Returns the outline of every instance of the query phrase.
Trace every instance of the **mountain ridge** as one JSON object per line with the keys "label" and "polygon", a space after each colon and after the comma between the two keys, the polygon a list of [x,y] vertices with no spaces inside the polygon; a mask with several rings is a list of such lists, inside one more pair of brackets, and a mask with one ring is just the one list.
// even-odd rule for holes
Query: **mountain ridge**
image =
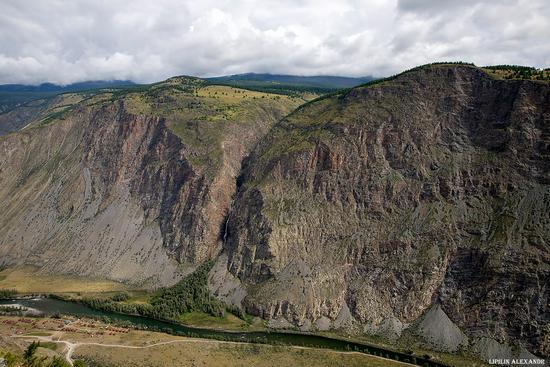
{"label": "mountain ridge", "polygon": [[[282,319],[301,327],[325,318],[335,321],[343,314],[373,331],[389,316],[404,324],[414,321],[435,301],[439,301],[447,315],[471,336],[490,336],[505,344],[521,340],[536,349],[542,346],[549,311],[543,305],[547,290],[536,285],[540,278],[549,281],[547,220],[543,215],[549,206],[548,121],[550,87],[545,81],[498,80],[473,65],[427,65],[382,81],[311,101],[274,126],[245,162],[228,225],[228,269],[252,291],[243,301],[250,313]],[[518,287],[529,295],[529,301],[501,299],[495,295],[513,294]],[[499,246],[505,247],[518,263],[510,264],[500,253]],[[505,323],[513,319],[512,325],[530,324],[530,334]],[[473,306],[481,316],[474,317],[460,310]],[[480,331],[493,327],[499,332],[487,335]],[[490,316],[499,312],[507,314],[502,319]],[[477,299],[491,290],[497,294]],[[521,275],[528,278],[524,281],[512,281]],[[478,283],[474,274],[484,274]],[[483,282],[494,278],[494,286]]]}
{"label": "mountain ridge", "polygon": [[328,75],[322,75],[306,76],[283,74],[259,73],[255,73],[251,73],[235,74],[216,77],[209,77],[204,79],[215,82],[223,82],[254,81],[261,81],[282,84],[293,84],[331,89],[350,88],[364,83],[374,79],[375,78],[370,76],[360,77],[351,77]]}
{"label": "mountain ridge", "polygon": [[113,88],[132,86],[137,84],[129,80],[91,80],[87,81],[78,82],[62,85],[64,84],[58,84],[47,82],[36,85],[30,84],[0,84],[0,91],[3,92],[65,92],[84,91],[92,89]]}
{"label": "mountain ridge", "polygon": [[[32,263],[46,271],[71,273],[76,266],[84,267],[84,274],[132,282],[137,280],[150,287],[170,285],[208,259],[217,260],[209,279],[209,289],[219,298],[266,320],[273,326],[296,327],[304,331],[338,329],[408,340],[433,348],[478,348],[489,339],[502,346],[520,344],[544,356],[548,319],[548,290],[542,286],[550,280],[548,255],[550,188],[549,130],[550,86],[546,81],[510,80],[473,65],[443,63],[418,67],[398,75],[305,102],[309,99],[216,85],[202,79],[178,77],[140,89],[101,93],[75,102],[74,106],[34,120],[25,130],[0,137],[0,197],[8,207],[0,216],[0,265]],[[452,335],[435,333],[434,326],[455,324]],[[447,341],[431,340],[439,335]],[[126,236],[137,233],[140,240]],[[418,322],[421,328],[408,328]]]}

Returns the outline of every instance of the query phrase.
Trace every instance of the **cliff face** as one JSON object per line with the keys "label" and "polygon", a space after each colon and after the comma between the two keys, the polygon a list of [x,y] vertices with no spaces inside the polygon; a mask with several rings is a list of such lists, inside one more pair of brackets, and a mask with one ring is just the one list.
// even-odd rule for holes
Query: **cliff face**
{"label": "cliff face", "polygon": [[154,287],[173,284],[198,264],[223,252],[212,271],[209,286],[218,297],[269,320],[271,327],[296,325],[304,330],[348,328],[392,338],[406,338],[410,332],[452,352],[470,343],[479,350],[504,348],[497,343],[521,343],[532,351],[542,351],[548,335],[550,267],[550,85],[544,82],[495,80],[476,67],[440,65],[420,68],[380,83],[357,88],[304,105],[276,123],[305,100],[219,86],[209,86],[199,79],[175,78],[142,90],[90,95],[69,95],[33,112],[12,111],[26,128],[0,137],[0,265],[32,264],[45,271],[114,279]]}
{"label": "cliff face", "polygon": [[[114,279],[155,287],[172,284],[196,265],[213,256],[220,250],[219,234],[235,185],[235,178],[242,158],[273,123],[301,102],[260,93],[257,100],[244,92],[227,87],[223,88],[224,97],[219,98],[198,80],[174,79],[145,91],[132,92],[122,96],[98,95],[75,105],[69,110],[48,119],[35,121],[25,130],[0,137],[0,201],[2,205],[0,216],[0,265],[31,264],[45,271]],[[238,94],[240,99],[230,99],[230,93]],[[220,113],[225,113],[228,118],[218,118]]]}
{"label": "cliff face", "polygon": [[431,66],[402,74],[394,79],[309,103],[276,125],[245,162],[236,199],[230,211],[225,247],[229,271],[243,282],[249,293],[244,302],[249,311],[271,319],[284,319],[304,328],[338,326],[359,322],[375,333],[390,322],[406,325],[418,319],[434,304],[439,304],[452,321],[471,336],[487,336],[504,343],[522,342],[534,351],[541,346],[545,325],[549,323],[550,199],[550,85],[536,82],[494,80],[477,68],[465,66]]}
{"label": "cliff face", "polygon": [[[0,112],[0,135],[4,135],[21,129],[31,122],[38,119],[46,117],[46,115],[55,111],[58,112],[81,101],[86,96],[76,93],[67,93],[61,95],[30,101],[17,108],[12,109],[7,112]],[[0,106],[0,111],[1,111],[3,106]]]}
{"label": "cliff face", "polygon": [[[131,279],[140,282],[153,277],[156,282],[170,282],[177,276],[176,265],[163,250],[161,232],[154,218],[147,218],[140,209],[140,199],[132,194],[141,163],[146,160],[149,146],[156,148],[158,157],[165,155],[170,148],[177,151],[177,147],[167,147],[172,136],[164,127],[161,119],[125,115],[121,106],[115,105],[95,110],[85,109],[77,111],[65,121],[29,132],[9,135],[2,142],[2,201],[7,204],[2,215],[1,257],[4,264],[26,263],[38,266],[45,270],[113,278],[118,280]],[[169,160],[162,168],[173,166]],[[182,170],[192,171],[184,165]]]}

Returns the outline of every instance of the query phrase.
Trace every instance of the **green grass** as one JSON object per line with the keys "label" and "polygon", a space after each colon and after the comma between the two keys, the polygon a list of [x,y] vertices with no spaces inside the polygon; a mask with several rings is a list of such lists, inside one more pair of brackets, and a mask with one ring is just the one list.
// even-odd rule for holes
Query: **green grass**
{"label": "green grass", "polygon": [[55,351],[56,351],[58,347],[57,343],[51,342],[40,342],[40,347],[48,349]]}
{"label": "green grass", "polygon": [[185,313],[178,318],[178,321],[185,325],[208,328],[216,328],[228,330],[240,330],[249,328],[249,323],[226,311],[223,317],[217,317],[201,312],[193,311],[191,312]]}
{"label": "green grass", "polygon": [[498,79],[519,80],[531,80],[550,81],[550,70],[539,70],[533,67],[513,65],[496,65],[494,66],[486,66],[482,68],[485,72],[494,77]]}
{"label": "green grass", "polygon": [[304,93],[308,93],[320,95],[333,92],[338,88],[313,87],[311,86],[305,86],[286,84],[276,84],[267,82],[249,81],[242,80],[242,81],[235,80],[233,81],[209,81],[209,85],[215,85],[235,87],[259,92],[286,95],[298,98],[302,97]]}

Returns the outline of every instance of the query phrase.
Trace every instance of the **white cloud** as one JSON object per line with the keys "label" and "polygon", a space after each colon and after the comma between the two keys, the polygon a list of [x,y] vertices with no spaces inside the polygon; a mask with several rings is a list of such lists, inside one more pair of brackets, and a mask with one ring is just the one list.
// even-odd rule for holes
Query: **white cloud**
{"label": "white cloud", "polygon": [[340,1],[304,0],[257,1],[247,0],[220,1],[142,0],[125,1],[87,0],[62,1],[0,0],[2,7],[0,18],[0,83],[37,83],[48,81],[63,83],[94,79],[130,79],[140,82],[150,82],[181,74],[207,76],[255,71],[309,75],[321,74],[350,75],[388,75],[419,64],[444,60],[461,60],[484,64],[504,63],[525,64],[540,67],[550,65],[550,44],[546,39],[550,31],[550,3],[546,0],[507,0],[500,2],[476,0],[455,1],[433,0],[344,0]]}

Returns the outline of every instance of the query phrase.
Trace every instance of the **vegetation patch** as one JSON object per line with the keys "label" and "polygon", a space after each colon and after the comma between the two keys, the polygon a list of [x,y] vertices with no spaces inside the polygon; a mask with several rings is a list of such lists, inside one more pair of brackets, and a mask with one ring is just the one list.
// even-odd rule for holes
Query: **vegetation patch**
{"label": "vegetation patch", "polygon": [[486,72],[492,76],[501,79],[505,79],[510,80],[514,79],[525,80],[537,80],[550,81],[550,69],[537,69],[533,67],[514,65],[497,65],[493,66],[486,66],[481,68]]}
{"label": "vegetation patch", "polygon": [[16,296],[17,294],[17,290],[15,289],[0,289],[0,299],[10,299]]}
{"label": "vegetation patch", "polygon": [[40,347],[52,350],[54,351],[57,350],[58,346],[58,344],[54,342],[41,342],[40,345]]}
{"label": "vegetation patch", "polygon": [[49,336],[52,334],[49,332],[40,332],[36,331],[38,332],[30,332],[25,335],[34,336]]}
{"label": "vegetation patch", "polygon": [[172,287],[160,290],[150,301],[152,305],[161,315],[166,316],[171,319],[176,319],[186,312],[198,311],[215,316],[224,316],[224,305],[218,300],[210,294],[207,284],[209,270],[212,268],[214,262],[210,261],[202,265],[193,273]]}
{"label": "vegetation patch", "polygon": [[72,365],[61,356],[52,356],[54,357],[41,356],[38,352],[40,347],[55,351],[57,347],[56,343],[50,342],[39,342],[33,341],[26,349],[23,353],[16,353],[10,352],[0,353],[0,355],[4,360],[6,367],[53,367],[84,367],[86,366],[84,362],[80,360],[74,361]]}
{"label": "vegetation patch", "polygon": [[86,297],[76,300],[92,308],[104,311],[138,315],[164,320],[179,321],[186,314],[194,313],[195,317],[200,313],[214,317],[225,317],[225,305],[210,294],[207,285],[208,273],[214,262],[207,262],[201,266],[194,272],[172,287],[162,289],[153,294],[147,302],[129,303],[130,297],[127,293],[118,293],[108,297]]}
{"label": "vegetation patch", "polygon": [[180,322],[187,325],[206,328],[238,329],[248,329],[249,323],[227,311],[222,317],[218,317],[202,312],[193,311],[181,315],[178,320]]}
{"label": "vegetation patch", "polygon": [[277,94],[289,96],[296,98],[302,98],[305,94],[320,95],[333,92],[338,88],[319,87],[284,84],[269,83],[250,81],[209,81],[208,84],[213,85],[228,86],[264,93]]}

